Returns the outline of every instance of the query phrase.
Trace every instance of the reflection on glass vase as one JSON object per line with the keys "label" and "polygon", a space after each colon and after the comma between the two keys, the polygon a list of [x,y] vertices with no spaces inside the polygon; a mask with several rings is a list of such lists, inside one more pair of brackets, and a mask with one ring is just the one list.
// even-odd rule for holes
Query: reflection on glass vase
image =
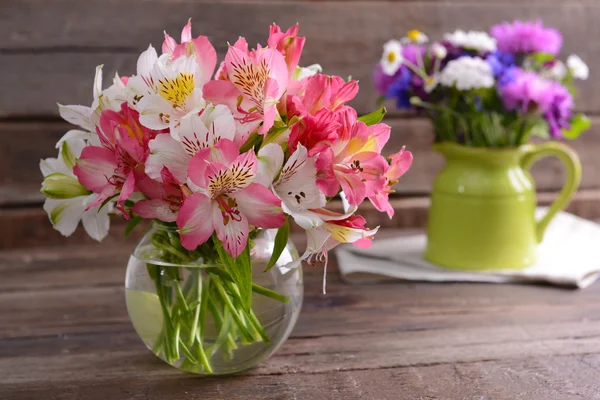
{"label": "reflection on glass vase", "polygon": [[291,333],[300,312],[303,294],[302,268],[290,269],[282,266],[298,257],[295,247],[290,241],[271,270],[264,272],[273,251],[276,230],[261,230],[251,239],[252,281],[252,300],[250,309],[244,306],[239,289],[227,271],[222,265],[206,256],[212,252],[187,251],[181,246],[176,228],[155,222],[152,227],[143,237],[130,258],[126,275],[126,299],[129,315],[136,331],[148,348],[164,361],[175,367],[188,372],[207,375],[231,374],[245,370],[259,364],[276,351]]}

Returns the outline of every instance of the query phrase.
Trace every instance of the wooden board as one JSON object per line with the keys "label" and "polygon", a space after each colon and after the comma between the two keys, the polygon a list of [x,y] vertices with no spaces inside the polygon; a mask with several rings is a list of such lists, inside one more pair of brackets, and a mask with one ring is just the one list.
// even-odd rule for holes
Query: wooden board
{"label": "wooden board", "polygon": [[[57,140],[72,126],[61,122],[0,122],[0,207],[17,206],[28,204],[40,204],[44,198],[39,191],[42,177],[38,167],[40,158],[56,157],[57,151],[54,147]],[[443,165],[442,157],[432,152],[431,147],[433,139],[431,124],[426,119],[389,118],[385,121],[392,126],[392,135],[384,151],[385,156],[398,151],[403,145],[414,154],[414,165],[394,188],[400,195],[425,195],[429,193],[435,176]],[[578,152],[584,167],[581,189],[600,189],[600,158],[597,153],[600,146],[600,118],[593,118],[593,129],[582,136],[579,140],[567,143]],[[564,177],[564,169],[557,159],[548,158],[534,165],[533,172],[539,191],[553,191],[561,188]]]}
{"label": "wooden board", "polygon": [[434,38],[454,29],[485,29],[501,20],[543,18],[546,24],[559,28],[565,35],[565,54],[577,53],[590,64],[592,74],[589,83],[582,85],[577,107],[585,111],[600,112],[600,93],[595,85],[594,72],[600,68],[600,44],[591,38],[600,36],[600,27],[596,22],[600,17],[600,9],[594,1],[542,1],[407,1],[380,2],[362,1],[341,2],[299,1],[239,1],[139,0],[121,1],[91,0],[85,1],[63,0],[53,1],[51,6],[44,0],[4,0],[0,6],[0,84],[7,95],[0,98],[0,116],[25,116],[56,115],[55,102],[90,104],[94,67],[104,63],[108,77],[117,69],[124,75],[133,73],[137,56],[150,42],[159,48],[163,29],[176,36],[189,17],[193,18],[196,34],[204,33],[211,39],[222,57],[226,49],[226,43],[235,41],[239,35],[246,36],[250,43],[265,42],[269,25],[274,21],[285,27],[299,22],[308,40],[302,61],[305,65],[320,62],[327,73],[353,77],[361,81],[361,91],[354,104],[361,113],[373,110],[377,95],[371,83],[371,73],[380,56],[382,44],[392,37],[401,37],[408,29],[419,28]]}
{"label": "wooden board", "polygon": [[[328,295],[321,294],[321,267],[305,268],[305,299],[302,313],[292,336],[273,357],[245,374],[227,378],[200,378],[181,373],[161,363],[139,341],[127,318],[122,287],[125,263],[131,248],[115,243],[108,252],[104,246],[74,246],[0,252],[0,390],[0,398],[15,399],[239,399],[494,399],[561,400],[598,398],[600,384],[597,378],[600,358],[600,284],[581,291],[520,285],[391,283],[372,285],[345,285],[339,280],[334,257],[329,264]],[[387,235],[403,234],[398,230]]]}
{"label": "wooden board", "polygon": [[[47,216],[41,206],[29,208],[0,209],[0,249],[29,248],[39,246],[55,245],[60,247],[68,245],[94,243],[80,226],[74,234],[68,238],[62,236],[52,228]],[[390,220],[386,214],[380,213],[367,201],[359,207],[358,213],[366,218],[369,227],[394,228],[422,228],[426,226],[428,209],[430,202],[428,197],[413,197],[409,198],[393,198],[391,203],[395,210],[395,216]],[[579,192],[568,207],[567,211],[588,219],[600,220],[600,189]],[[103,244],[110,245],[123,241],[126,222],[121,216],[115,215],[111,220],[111,229]],[[538,201],[540,205],[548,205],[556,198],[556,193],[538,193]],[[127,240],[132,247],[148,225],[140,224]],[[341,212],[342,208],[341,203],[333,201],[329,208]],[[300,228],[292,223],[292,231],[301,232]]]}

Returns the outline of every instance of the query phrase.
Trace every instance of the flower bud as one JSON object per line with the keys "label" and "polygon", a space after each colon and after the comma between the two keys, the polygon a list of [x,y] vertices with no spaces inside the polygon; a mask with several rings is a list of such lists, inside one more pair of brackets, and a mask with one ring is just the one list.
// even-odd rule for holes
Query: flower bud
{"label": "flower bud", "polygon": [[89,195],[91,192],[83,187],[81,183],[74,177],[59,173],[54,173],[45,177],[43,182],[41,191],[47,198],[58,199],[68,199],[76,197]]}

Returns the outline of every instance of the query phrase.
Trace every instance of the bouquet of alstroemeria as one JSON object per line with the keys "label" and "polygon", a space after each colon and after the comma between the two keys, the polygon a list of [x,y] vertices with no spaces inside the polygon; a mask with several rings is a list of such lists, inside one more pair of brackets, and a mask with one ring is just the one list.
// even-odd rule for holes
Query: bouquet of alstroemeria
{"label": "bouquet of alstroemeria", "polygon": [[[44,206],[54,227],[64,235],[73,233],[80,220],[91,237],[100,240],[106,236],[109,226],[108,214],[116,210],[134,225],[142,219],[152,219],[177,230],[158,233],[152,241],[170,254],[173,263],[197,259],[212,260],[223,268],[211,271],[232,281],[225,294],[227,303],[240,307],[239,332],[246,328],[243,322],[251,289],[280,300],[277,294],[253,286],[250,271],[251,238],[258,229],[278,229],[276,243],[287,243],[290,218],[307,231],[308,245],[302,256],[286,265],[289,269],[314,258],[326,260],[327,251],[342,242],[368,246],[377,229],[366,229],[364,218],[356,214],[357,206],[368,198],[378,210],[394,215],[387,197],[399,177],[409,168],[413,155],[403,149],[387,158],[380,154],[390,135],[390,126],[380,123],[384,109],[361,117],[346,103],[357,95],[358,82],[321,74],[318,64],[304,69],[298,66],[305,39],[297,36],[297,25],[284,32],[272,24],[267,46],[250,50],[244,37],[229,47],[223,62],[212,77],[217,63],[217,53],[205,35],[192,38],[190,22],[184,27],[179,44],[166,33],[160,56],[151,45],[138,59],[136,76],[114,78],[113,85],[103,90],[101,66],[96,69],[93,106],[59,106],[61,117],[81,128],[69,131],[58,143],[59,157],[42,160]],[[165,313],[166,326],[195,326],[194,314],[184,307],[176,314]],[[166,359],[178,359],[172,350],[179,347],[178,334],[165,330]],[[328,201],[339,194],[345,202],[344,213],[327,210]],[[270,264],[278,259],[283,246],[275,246]]]}
{"label": "bouquet of alstroemeria", "polygon": [[573,113],[575,89],[573,79],[587,79],[590,70],[578,56],[571,55],[565,64],[557,58],[563,39],[557,30],[544,27],[541,21],[535,22],[516,21],[493,26],[490,33],[458,30],[444,36],[442,41],[429,43],[426,35],[418,31],[411,31],[401,40],[391,40],[385,44],[382,58],[374,74],[374,81],[383,98],[395,98],[398,108],[415,108],[425,113],[434,123],[436,140],[457,142],[469,146],[496,147],[518,146],[527,142],[531,135],[547,137],[574,139],[591,125],[586,115]]}

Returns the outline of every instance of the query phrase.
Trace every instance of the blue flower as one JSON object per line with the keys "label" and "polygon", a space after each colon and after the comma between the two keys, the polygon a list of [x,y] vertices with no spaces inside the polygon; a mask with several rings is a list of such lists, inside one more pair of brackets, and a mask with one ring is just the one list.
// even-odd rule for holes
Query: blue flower
{"label": "blue flower", "polygon": [[491,67],[495,78],[501,79],[503,75],[515,65],[515,57],[510,53],[498,51],[487,56],[486,60]]}
{"label": "blue flower", "polygon": [[410,101],[411,94],[410,93],[411,90],[412,76],[411,72],[405,67],[402,67],[397,75],[397,77],[393,83],[389,86],[388,91],[386,97],[391,98],[396,98],[396,104],[397,108],[404,109],[408,109],[412,108]]}

